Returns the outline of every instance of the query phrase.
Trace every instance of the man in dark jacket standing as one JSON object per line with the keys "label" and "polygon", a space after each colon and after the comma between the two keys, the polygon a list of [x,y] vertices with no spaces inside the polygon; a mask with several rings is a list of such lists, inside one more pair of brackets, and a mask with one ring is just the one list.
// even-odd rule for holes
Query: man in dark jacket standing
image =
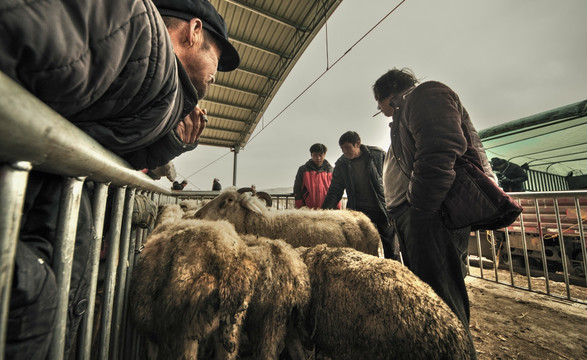
{"label": "man in dark jacket standing", "polygon": [[[295,207],[298,208],[305,206],[312,209],[319,209],[321,208],[329,188],[332,178],[333,167],[325,158],[327,147],[319,142],[310,146],[310,152],[311,158],[303,165],[299,167],[295,178],[293,190],[295,199]],[[340,203],[336,207],[340,209]]]}
{"label": "man in dark jacket standing", "polygon": [[222,190],[222,186],[218,178],[214,178],[213,181],[212,190],[214,191],[218,191]]}
{"label": "man in dark jacket standing", "polygon": [[[466,273],[466,260],[470,227],[453,230],[447,228],[442,221],[441,205],[455,178],[455,162],[462,157],[474,158],[487,174],[493,176],[481,142],[467,112],[455,92],[442,83],[430,81],[417,85],[418,81],[410,70],[393,69],[380,77],[373,86],[374,94],[378,107],[385,116],[392,117],[391,130],[391,144],[386,156],[383,177],[387,209],[394,223],[400,242],[402,257],[406,266],[424,281],[429,284],[456,314],[469,334],[469,301],[464,280]],[[471,358],[476,359],[476,352],[471,338]]]}
{"label": "man in dark jacket standing", "polygon": [[524,183],[528,180],[528,176],[522,167],[512,162],[496,157],[491,159],[492,167],[498,178],[500,187],[506,192],[524,192],[525,190]]}
{"label": "man in dark jacket standing", "polygon": [[395,238],[393,228],[390,224],[385,209],[385,202],[382,178],[382,170],[385,153],[381,148],[361,144],[361,140],[359,134],[353,131],[349,131],[340,136],[339,144],[344,154],[336,161],[331,184],[323,204],[322,209],[333,209],[341,199],[344,191],[346,190],[348,200],[346,207],[352,210],[360,211],[367,215],[376,226],[381,237],[385,258],[399,260],[399,251]]}
{"label": "man in dark jacket standing", "polygon": [[[155,169],[182,153],[195,148],[206,121],[205,111],[197,107],[198,100],[204,97],[217,71],[230,71],[238,66],[240,60],[234,47],[228,42],[224,20],[207,0],[157,0],[161,13],[167,17],[169,24],[165,24],[152,0],[125,0],[111,1],[95,0],[35,1],[16,0],[0,9],[0,70],[107,148],[120,156],[137,169]],[[52,270],[56,226],[63,179],[58,176],[32,171],[29,177],[16,256],[5,355],[7,359],[45,359],[54,326],[55,302],[55,279]],[[91,202],[86,188],[81,200],[70,290],[65,357],[75,340],[75,334],[87,303],[89,250],[94,239]]]}

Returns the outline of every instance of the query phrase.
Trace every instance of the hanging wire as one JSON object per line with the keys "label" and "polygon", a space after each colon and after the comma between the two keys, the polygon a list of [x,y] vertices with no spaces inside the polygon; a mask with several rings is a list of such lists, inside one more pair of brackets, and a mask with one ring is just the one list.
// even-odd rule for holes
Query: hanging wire
{"label": "hanging wire", "polygon": [[303,95],[316,83],[329,71],[349,53],[353,50],[353,48],[357,45],[366,37],[397,9],[407,0],[403,0],[390,11],[379,21],[360,38],[342,55],[329,67],[313,81],[299,94],[287,105],[256,134],[250,138],[247,144],[249,144],[266,128],[278,118],[292,105]]}
{"label": "hanging wire", "polygon": [[186,177],[185,177],[186,179],[189,178],[202,171],[213,164],[220,160],[231,153],[232,152],[227,152],[227,153],[223,155],[211,162],[206,165],[193,173]]}
{"label": "hanging wire", "polygon": [[[360,38],[330,66],[328,66],[328,49],[327,50],[327,69],[313,81],[275,116],[254,135],[249,140],[246,144],[249,144],[266,128],[278,118],[316,83],[329,71],[349,53],[353,50],[353,48],[357,45],[394,12],[407,0],[402,0]],[[229,151],[228,153],[220,157],[189,176],[189,178],[231,153]],[[326,32],[326,43],[328,48],[328,35]]]}

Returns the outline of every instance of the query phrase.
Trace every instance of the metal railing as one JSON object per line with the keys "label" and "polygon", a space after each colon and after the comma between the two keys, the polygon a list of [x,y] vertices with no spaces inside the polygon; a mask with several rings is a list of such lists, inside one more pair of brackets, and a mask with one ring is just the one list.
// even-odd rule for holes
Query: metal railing
{"label": "metal railing", "polygon": [[524,184],[526,191],[564,191],[569,190],[569,186],[567,181],[564,176],[529,169],[525,170],[528,178]]}
{"label": "metal railing", "polygon": [[58,291],[55,331],[49,352],[49,359],[60,359],[64,357],[65,334],[67,319],[68,298],[77,221],[83,184],[90,181],[94,183],[93,209],[96,246],[91,249],[90,291],[87,308],[78,333],[78,359],[90,359],[93,331],[94,303],[98,279],[98,268],[109,187],[113,192],[113,204],[109,232],[109,251],[105,278],[104,299],[101,314],[101,333],[98,345],[99,359],[118,358],[121,331],[124,326],[123,312],[125,297],[125,286],[128,282],[135,248],[139,237],[146,237],[147,233],[136,228],[131,233],[130,218],[132,214],[134,197],[137,192],[160,197],[170,196],[171,192],[160,186],[143,173],[132,169],[128,164],[107,150],[0,72],[0,209],[0,247],[1,251],[0,284],[0,360],[4,359],[11,285],[13,276],[15,256],[28,177],[31,170],[61,175],[65,178],[61,203],[57,227],[53,265]]}
{"label": "metal railing", "polygon": [[[524,210],[519,218],[509,227],[495,231],[478,231],[472,235],[469,245],[470,261],[478,262],[480,268],[469,267],[469,274],[515,287],[587,304],[584,290],[573,292],[574,286],[587,287],[587,277],[585,233],[587,229],[587,191],[561,191],[556,192],[513,193],[509,194],[522,205]],[[506,269],[506,274],[502,273],[498,269]],[[486,272],[484,268],[489,268],[494,271]]]}

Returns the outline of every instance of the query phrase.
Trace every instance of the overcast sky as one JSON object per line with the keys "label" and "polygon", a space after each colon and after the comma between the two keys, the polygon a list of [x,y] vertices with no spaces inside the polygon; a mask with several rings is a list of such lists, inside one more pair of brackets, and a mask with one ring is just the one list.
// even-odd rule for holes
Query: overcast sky
{"label": "overcast sky", "polygon": [[[377,0],[344,0],[328,21],[328,64],[326,56],[326,34],[323,28],[298,62],[276,95],[253,134],[252,140],[240,152],[237,159],[237,186],[249,186],[254,183],[260,189],[292,187],[297,169],[310,158],[309,147],[319,141],[328,147],[327,160],[333,165],[342,154],[338,145],[340,135],[349,130],[358,131],[364,144],[375,145],[387,150],[389,143],[389,119],[381,115],[371,117],[377,111],[371,88],[377,78],[391,68],[410,67],[422,81],[435,80],[445,83],[458,93],[478,130],[579,101],[587,99],[587,0],[407,0],[336,64],[331,65],[401,1]],[[208,146],[202,146],[174,160],[180,181],[189,176],[188,190],[211,190],[213,177],[219,178],[223,187],[232,185],[234,156],[228,149]],[[299,99],[277,118],[279,113],[329,66],[329,71]],[[160,184],[167,186],[165,178]]]}

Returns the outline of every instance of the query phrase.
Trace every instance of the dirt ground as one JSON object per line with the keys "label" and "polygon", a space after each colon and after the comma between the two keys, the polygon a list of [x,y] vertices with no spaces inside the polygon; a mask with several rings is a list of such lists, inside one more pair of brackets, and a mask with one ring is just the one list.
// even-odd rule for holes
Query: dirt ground
{"label": "dirt ground", "polygon": [[[570,286],[571,299],[581,299],[583,304],[515,288],[510,285],[468,276],[466,280],[471,304],[471,330],[479,356],[479,360],[500,359],[587,359],[587,304],[587,287]],[[563,297],[567,296],[565,284],[549,281],[550,293],[559,294]],[[532,288],[546,293],[544,278],[531,278]],[[514,284],[527,288],[527,276],[515,275]],[[509,272],[498,270],[498,277],[500,281],[511,283]],[[485,278],[495,278],[494,271],[485,269]],[[472,268],[471,273],[478,275],[479,269]]]}

